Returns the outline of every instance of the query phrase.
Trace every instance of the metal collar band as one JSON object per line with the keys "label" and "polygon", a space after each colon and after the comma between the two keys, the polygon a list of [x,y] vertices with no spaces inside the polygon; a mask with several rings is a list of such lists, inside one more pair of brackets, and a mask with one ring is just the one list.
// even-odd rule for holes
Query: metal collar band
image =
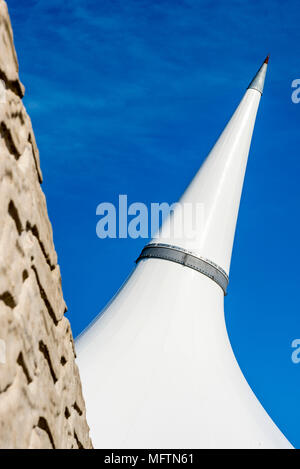
{"label": "metal collar band", "polygon": [[228,276],[222,268],[210,261],[194,254],[180,247],[170,245],[157,243],[158,244],[147,244],[136,261],[137,264],[141,259],[150,258],[156,258],[163,259],[175,262],[187,267],[189,267],[205,275],[217,283],[222,289],[225,296],[227,293],[227,288],[229,280]]}

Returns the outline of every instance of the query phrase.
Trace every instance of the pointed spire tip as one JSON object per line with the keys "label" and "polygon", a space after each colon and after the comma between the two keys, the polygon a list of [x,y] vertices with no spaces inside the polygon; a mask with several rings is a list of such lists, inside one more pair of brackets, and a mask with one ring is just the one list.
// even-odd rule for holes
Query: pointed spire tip
{"label": "pointed spire tip", "polygon": [[248,87],[248,89],[254,89],[258,91],[262,94],[263,94],[264,83],[266,74],[267,66],[269,59],[269,53],[264,62],[253,79]]}

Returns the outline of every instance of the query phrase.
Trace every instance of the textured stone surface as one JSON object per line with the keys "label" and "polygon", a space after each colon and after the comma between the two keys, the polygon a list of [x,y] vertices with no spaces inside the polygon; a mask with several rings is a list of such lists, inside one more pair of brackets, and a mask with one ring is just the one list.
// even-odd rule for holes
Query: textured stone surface
{"label": "textured stone surface", "polygon": [[66,308],[62,293],[60,271],[53,243],[51,225],[48,218],[45,197],[41,189],[42,175],[39,162],[39,155],[30,119],[22,103],[24,88],[19,79],[17,61],[10,22],[5,2],[0,0],[0,78],[5,84],[5,99],[0,102],[0,309],[0,339],[1,343],[0,372],[0,448],[91,448],[91,444],[78,370],[75,361],[73,341],[70,325],[64,315]]}

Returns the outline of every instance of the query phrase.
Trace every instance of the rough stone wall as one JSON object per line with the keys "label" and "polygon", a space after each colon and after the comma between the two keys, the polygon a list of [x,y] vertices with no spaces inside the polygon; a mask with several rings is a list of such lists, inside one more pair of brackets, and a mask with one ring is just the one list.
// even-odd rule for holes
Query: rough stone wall
{"label": "rough stone wall", "polygon": [[45,197],[41,189],[42,176],[39,161],[39,155],[30,119],[22,103],[24,88],[18,78],[18,65],[6,3],[0,0],[0,78],[5,84],[5,91],[0,101],[0,293],[0,448],[91,448],[80,379],[75,360],[72,334],[68,320],[64,316],[66,308],[62,293],[60,271],[53,242],[51,225],[48,218]]}

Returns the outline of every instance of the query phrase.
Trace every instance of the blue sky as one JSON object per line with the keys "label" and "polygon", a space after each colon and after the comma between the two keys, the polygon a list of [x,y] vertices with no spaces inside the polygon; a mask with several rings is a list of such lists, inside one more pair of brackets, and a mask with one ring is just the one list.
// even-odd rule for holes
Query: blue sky
{"label": "blue sky", "polygon": [[265,91],[259,110],[244,187],[231,268],[229,295],[225,299],[226,318],[231,341],[238,360],[249,382],[269,413],[295,446],[300,447],[299,420],[300,365],[291,362],[291,341],[300,337],[299,304],[299,182],[300,106],[291,102],[291,81],[300,77],[299,57],[300,53],[299,2],[292,0],[287,4],[277,0],[243,1],[159,0],[51,0],[9,0],[8,4],[13,25],[21,78],[26,87],[25,104],[32,120],[41,155],[45,191],[63,278],[63,289],[74,334],[78,334],[99,312],[127,276],[146,240],[101,240],[96,237],[96,206],[102,201],[117,202],[118,194],[128,194],[128,202],[173,202],[177,200],[205,157],[237,105],[246,87],[268,52],[271,56]]}

